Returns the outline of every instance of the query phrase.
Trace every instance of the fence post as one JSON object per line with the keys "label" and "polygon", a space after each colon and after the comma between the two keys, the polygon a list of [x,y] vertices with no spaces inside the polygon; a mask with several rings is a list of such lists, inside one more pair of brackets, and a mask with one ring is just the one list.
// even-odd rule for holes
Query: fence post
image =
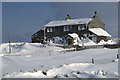
{"label": "fence post", "polygon": [[49,51],[50,56],[51,54],[50,49]]}
{"label": "fence post", "polygon": [[117,53],[117,59],[119,59],[119,55]]}
{"label": "fence post", "polygon": [[92,63],[94,64],[94,59],[92,59]]}
{"label": "fence post", "polygon": [[64,53],[65,55],[65,51],[64,49]]}
{"label": "fence post", "polygon": [[11,53],[11,49],[10,40],[9,43],[9,53]]}

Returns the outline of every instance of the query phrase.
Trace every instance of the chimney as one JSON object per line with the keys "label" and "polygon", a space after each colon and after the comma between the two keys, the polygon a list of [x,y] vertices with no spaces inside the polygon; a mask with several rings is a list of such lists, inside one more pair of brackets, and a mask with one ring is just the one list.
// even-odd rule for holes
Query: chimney
{"label": "chimney", "polygon": [[97,14],[97,11],[95,11],[94,14]]}
{"label": "chimney", "polygon": [[98,18],[97,11],[95,11],[94,14],[93,18]]}
{"label": "chimney", "polygon": [[71,18],[68,13],[66,19],[66,20],[70,20]]}

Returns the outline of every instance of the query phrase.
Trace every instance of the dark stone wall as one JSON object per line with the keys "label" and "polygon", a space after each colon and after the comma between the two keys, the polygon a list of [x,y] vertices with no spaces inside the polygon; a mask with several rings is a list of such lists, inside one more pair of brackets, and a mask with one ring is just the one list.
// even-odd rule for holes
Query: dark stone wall
{"label": "dark stone wall", "polygon": [[[76,33],[80,36],[78,37],[83,37],[83,34],[88,34],[89,32],[87,28],[88,27],[84,25],[86,24],[80,24],[85,26],[83,27],[86,29],[82,30],[78,30],[78,25],[73,25],[69,26],[69,31],[64,31],[64,26],[50,27],[46,27],[45,30],[45,35],[47,39],[47,40],[57,36],[61,37],[65,37],[67,34],[72,33]],[[32,40],[33,44],[35,42],[41,42],[42,39],[43,41],[44,37],[44,31],[43,30],[39,30],[39,31],[32,35]],[[52,32],[47,32],[47,28],[52,28],[53,29]]]}

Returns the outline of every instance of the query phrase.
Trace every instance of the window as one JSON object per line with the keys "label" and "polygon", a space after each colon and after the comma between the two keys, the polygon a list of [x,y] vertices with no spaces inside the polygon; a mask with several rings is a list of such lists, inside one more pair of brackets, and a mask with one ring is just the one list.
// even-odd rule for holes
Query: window
{"label": "window", "polygon": [[47,32],[53,32],[53,28],[47,28]]}
{"label": "window", "polygon": [[87,34],[83,34],[84,37],[87,37]]}
{"label": "window", "polygon": [[81,25],[78,25],[78,30],[81,30]]}
{"label": "window", "polygon": [[85,30],[85,27],[87,26],[83,25],[78,25],[78,30]]}
{"label": "window", "polygon": [[95,43],[97,39],[96,37],[92,37],[92,39]]}
{"label": "window", "polygon": [[108,37],[107,36],[106,40],[110,40],[112,38]]}
{"label": "window", "polygon": [[39,41],[39,38],[37,38],[37,41]]}
{"label": "window", "polygon": [[69,31],[69,26],[64,26],[64,31]]}
{"label": "window", "polygon": [[85,30],[86,25],[85,27],[85,25],[81,25],[81,30]]}
{"label": "window", "polygon": [[81,37],[81,41],[82,40],[85,38]]}

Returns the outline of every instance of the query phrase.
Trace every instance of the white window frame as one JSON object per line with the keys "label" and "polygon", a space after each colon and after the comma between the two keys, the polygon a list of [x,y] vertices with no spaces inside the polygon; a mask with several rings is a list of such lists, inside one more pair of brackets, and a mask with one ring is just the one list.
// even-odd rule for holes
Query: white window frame
{"label": "white window frame", "polygon": [[64,26],[64,31],[69,31],[70,29],[70,27],[68,26]]}
{"label": "white window frame", "polygon": [[81,25],[81,30],[85,30],[85,25]]}
{"label": "white window frame", "polygon": [[81,30],[81,25],[78,25],[78,30]]}
{"label": "white window frame", "polygon": [[47,28],[47,32],[53,32],[53,28]]}

